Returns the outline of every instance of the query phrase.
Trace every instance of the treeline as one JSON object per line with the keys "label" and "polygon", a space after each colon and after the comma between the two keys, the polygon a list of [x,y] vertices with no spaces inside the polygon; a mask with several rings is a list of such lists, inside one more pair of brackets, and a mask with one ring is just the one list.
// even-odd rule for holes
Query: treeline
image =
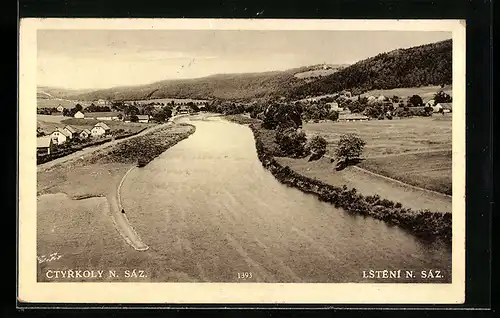
{"label": "treeline", "polygon": [[304,84],[290,91],[287,97],[293,99],[298,99],[311,96],[334,93],[346,89],[351,90],[353,94],[357,94],[374,89],[388,89],[404,87],[413,87],[448,84],[452,83],[452,40],[447,40],[435,43],[383,53],[371,58],[364,60],[315,81]]}
{"label": "treeline", "polygon": [[248,101],[253,99],[279,95],[283,95],[293,87],[300,85],[303,81],[294,77],[294,72],[279,72],[250,73],[240,74],[227,74],[215,75],[197,79],[175,80],[164,81],[142,86],[130,87],[121,87],[102,90],[98,90],[93,92],[71,96],[72,99],[87,100],[105,99],[112,100],[136,100],[169,98],[173,97],[181,99],[205,99],[246,100]]}

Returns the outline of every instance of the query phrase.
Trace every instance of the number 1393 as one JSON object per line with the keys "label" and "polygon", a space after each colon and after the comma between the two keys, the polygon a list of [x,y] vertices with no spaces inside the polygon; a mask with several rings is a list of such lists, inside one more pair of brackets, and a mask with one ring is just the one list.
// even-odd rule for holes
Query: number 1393
{"label": "number 1393", "polygon": [[250,272],[238,272],[237,275],[238,275],[238,279],[251,279],[252,277],[252,273]]}

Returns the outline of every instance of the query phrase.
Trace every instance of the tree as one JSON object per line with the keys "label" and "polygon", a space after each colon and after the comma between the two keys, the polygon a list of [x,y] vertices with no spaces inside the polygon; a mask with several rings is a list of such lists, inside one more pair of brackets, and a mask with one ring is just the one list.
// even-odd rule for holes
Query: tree
{"label": "tree", "polygon": [[366,142],[360,138],[356,134],[348,133],[350,134],[345,134],[341,136],[339,141],[335,150],[335,156],[339,159],[345,162],[347,165],[352,159],[357,158],[361,155],[364,149]]}
{"label": "tree", "polygon": [[74,108],[75,108],[77,112],[80,111],[84,110],[83,109],[83,106],[81,104],[77,103]]}
{"label": "tree", "polygon": [[133,122],[138,122],[138,120],[139,120],[137,115],[131,115],[130,117],[130,121]]}
{"label": "tree", "polygon": [[440,103],[451,103],[452,101],[452,100],[451,96],[447,94],[442,91],[437,92],[434,97],[435,104]]}
{"label": "tree", "polygon": [[302,121],[300,112],[297,107],[292,105],[278,104],[273,104],[268,106],[264,112],[263,127],[267,129],[276,129],[277,127],[284,128],[289,127],[298,128],[302,126]]}
{"label": "tree", "polygon": [[317,160],[321,158],[326,152],[327,143],[326,139],[320,136],[314,136],[308,141],[307,148],[311,153],[312,154],[310,160]]}
{"label": "tree", "polygon": [[279,147],[283,155],[293,157],[301,157],[307,154],[306,144],[307,140],[306,136],[304,132],[292,127],[288,127],[283,129],[279,128],[276,133],[275,140]]}
{"label": "tree", "polygon": [[337,111],[331,110],[328,115],[328,119],[333,121],[337,121],[339,117],[339,113]]}
{"label": "tree", "polygon": [[423,105],[423,101],[421,97],[418,95],[414,95],[412,96],[411,96],[408,102],[410,104],[415,107]]}

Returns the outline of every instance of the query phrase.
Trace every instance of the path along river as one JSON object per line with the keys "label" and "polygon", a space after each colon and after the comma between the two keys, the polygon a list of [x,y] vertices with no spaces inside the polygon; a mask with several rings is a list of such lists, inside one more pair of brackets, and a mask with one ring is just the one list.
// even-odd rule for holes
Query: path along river
{"label": "path along river", "polygon": [[[262,166],[257,157],[252,133],[248,127],[228,122],[217,117],[207,120],[190,121],[196,126],[196,132],[158,157],[145,167],[132,170],[124,181],[121,191],[122,202],[130,222],[159,262],[157,266],[181,272],[193,281],[236,282],[245,271],[252,274],[245,281],[258,282],[375,282],[363,277],[363,270],[413,270],[416,278],[398,281],[451,282],[451,249],[440,242],[425,242],[397,227],[392,227],[378,220],[350,214],[301,191],[281,184]],[[421,270],[440,270],[441,279],[427,280],[419,278]],[[390,282],[395,280],[376,280]]]}

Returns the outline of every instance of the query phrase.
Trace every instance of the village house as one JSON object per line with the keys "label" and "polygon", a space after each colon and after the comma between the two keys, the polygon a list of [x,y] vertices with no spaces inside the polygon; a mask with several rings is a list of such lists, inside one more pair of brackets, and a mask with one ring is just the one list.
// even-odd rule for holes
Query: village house
{"label": "village house", "polygon": [[85,118],[88,119],[102,120],[103,121],[120,120],[120,112],[88,112],[90,113],[85,113]]}
{"label": "village house", "polygon": [[143,123],[148,123],[150,119],[149,116],[150,115],[137,115],[138,121],[138,122]]}
{"label": "village house", "polygon": [[69,125],[66,126],[62,129],[66,132],[70,139],[79,135],[79,130]]}
{"label": "village house", "polygon": [[54,144],[52,138],[49,136],[45,136],[37,138],[37,155],[47,155],[51,154]]}
{"label": "village house", "polygon": [[56,108],[58,112],[63,112],[63,111],[65,108],[61,105],[59,104],[57,108]]}
{"label": "village house", "polygon": [[348,122],[355,121],[363,121],[371,119],[367,116],[359,114],[353,113],[355,114],[345,114],[339,115],[338,121],[344,121]]}
{"label": "village house", "polygon": [[85,117],[85,116],[81,111],[77,111],[74,115],[74,118],[78,118],[81,119]]}
{"label": "village house", "polygon": [[50,136],[52,140],[55,145],[59,145],[64,143],[70,138],[68,133],[62,129],[60,128],[56,128],[56,130],[50,134]]}
{"label": "village house", "polygon": [[190,108],[189,107],[185,105],[180,105],[182,106],[179,106],[177,110],[177,114],[189,114],[190,110]]}
{"label": "village house", "polygon": [[332,103],[328,103],[326,104],[330,105],[330,110],[340,112],[344,110],[344,108],[343,107],[339,107],[339,104],[336,102],[330,102]]}
{"label": "village house", "polygon": [[382,101],[381,102],[386,100],[386,97],[382,95],[380,95],[377,99],[378,101]]}
{"label": "village house", "polygon": [[425,107],[433,107],[437,105],[435,105],[435,101],[436,100],[432,99],[430,100],[425,103]]}
{"label": "village house", "polygon": [[97,123],[91,130],[91,136],[94,137],[98,137],[103,136],[108,133],[110,132],[110,128],[105,123],[99,122],[101,123]]}
{"label": "village house", "polygon": [[439,113],[441,111],[442,107],[440,104],[436,104],[438,105],[431,106],[433,110],[433,113]]}
{"label": "village house", "polygon": [[80,132],[79,137],[81,139],[86,139],[90,137],[91,133],[92,132],[88,129],[85,129]]}
{"label": "village house", "polygon": [[99,100],[95,101],[95,104],[98,105],[103,106],[107,106],[111,105],[111,102],[107,100],[103,99],[97,99]]}
{"label": "village house", "polygon": [[444,113],[448,113],[452,112],[452,103],[439,103],[435,106],[440,106],[442,108],[443,112]]}

